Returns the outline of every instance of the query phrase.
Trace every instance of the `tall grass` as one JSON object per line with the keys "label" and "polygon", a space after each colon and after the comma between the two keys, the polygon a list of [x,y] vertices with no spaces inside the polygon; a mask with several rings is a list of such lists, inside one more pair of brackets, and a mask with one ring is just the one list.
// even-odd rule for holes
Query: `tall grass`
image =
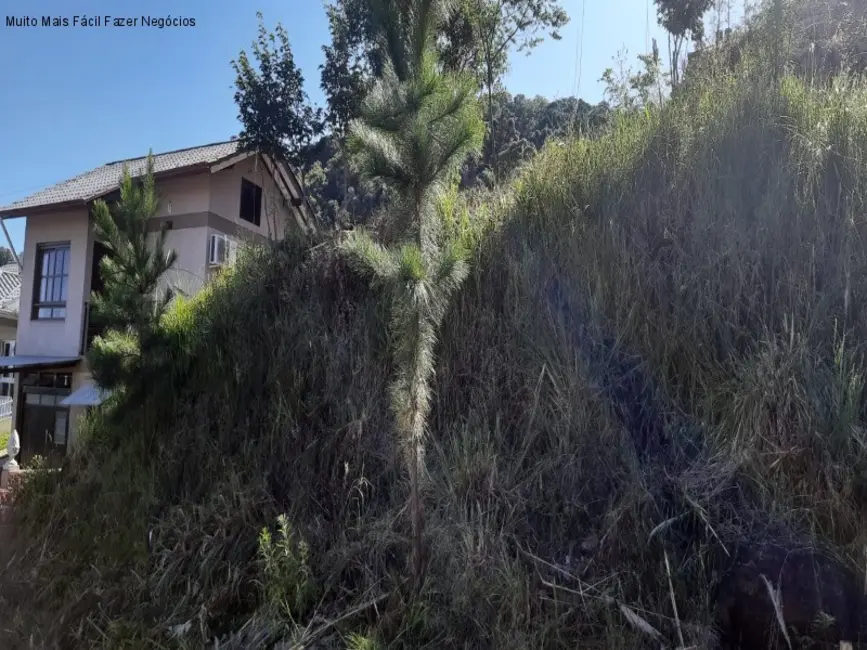
{"label": "tall grass", "polygon": [[[230,647],[264,647],[279,637],[336,647],[612,648],[659,647],[656,638],[703,644],[715,620],[714,597],[721,562],[738,542],[780,526],[858,563],[867,542],[864,365],[867,254],[863,243],[867,168],[867,86],[851,79],[816,88],[788,76],[775,82],[745,56],[744,68],[683,92],[662,110],[624,116],[600,139],[549,147],[520,172],[508,189],[468,204],[456,196],[441,207],[451,227],[478,246],[470,274],[444,321],[430,422],[427,581],[418,595],[407,588],[408,544],[388,409],[389,358],[381,313],[369,288],[345,269],[330,237],[248,252],[232,274],[166,316],[167,376],[150,403],[138,408],[117,404],[88,423],[85,443],[61,474],[32,481],[21,496],[22,544],[2,576],[0,637],[103,647],[195,647],[219,637]],[[260,532],[284,515],[283,529],[261,539],[293,539],[282,565],[259,548]],[[303,584],[303,605],[282,616],[272,594],[297,594]],[[290,552],[303,547],[303,565]]]}

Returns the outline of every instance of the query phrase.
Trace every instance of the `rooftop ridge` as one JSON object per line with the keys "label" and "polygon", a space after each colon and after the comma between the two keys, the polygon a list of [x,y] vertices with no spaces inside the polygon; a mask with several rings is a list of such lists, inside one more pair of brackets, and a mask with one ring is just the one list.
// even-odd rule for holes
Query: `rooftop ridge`
{"label": "rooftop ridge", "polygon": [[[164,151],[153,153],[153,157],[172,154],[187,151],[232,143],[238,140],[227,139],[229,140],[218,141],[210,143],[180,148],[174,150]],[[126,162],[130,162],[147,159],[147,155],[123,159],[106,163],[101,166],[106,167]]]}

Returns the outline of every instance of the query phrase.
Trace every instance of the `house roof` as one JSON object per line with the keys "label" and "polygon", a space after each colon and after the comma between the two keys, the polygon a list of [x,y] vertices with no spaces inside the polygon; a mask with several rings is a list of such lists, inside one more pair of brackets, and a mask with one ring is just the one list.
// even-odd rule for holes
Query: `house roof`
{"label": "house roof", "polygon": [[[42,190],[8,205],[0,208],[0,216],[19,214],[24,215],[28,209],[80,202],[86,202],[104,195],[118,188],[125,164],[133,177],[145,174],[147,156],[135,158],[111,162]],[[239,145],[237,141],[227,141],[162,153],[153,155],[155,174],[214,164],[238,153]]]}
{"label": "house roof", "polygon": [[17,264],[14,263],[0,266],[0,312],[14,313],[17,314],[19,309],[20,289],[21,285],[20,272]]}

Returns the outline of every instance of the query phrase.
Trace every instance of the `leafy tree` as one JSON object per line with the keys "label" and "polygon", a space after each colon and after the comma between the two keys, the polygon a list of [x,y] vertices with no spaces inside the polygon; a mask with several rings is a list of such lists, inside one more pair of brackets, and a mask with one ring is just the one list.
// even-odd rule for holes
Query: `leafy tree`
{"label": "leafy tree", "polygon": [[418,586],[423,570],[423,520],[420,491],[424,473],[424,437],[430,400],[430,382],[435,371],[434,350],[437,332],[450,298],[468,273],[461,247],[444,237],[436,208],[439,194],[456,176],[467,155],[481,147],[484,127],[476,97],[476,86],[471,75],[444,72],[436,51],[437,31],[447,17],[443,0],[404,0],[404,11],[397,11],[396,0],[371,0],[374,20],[383,48],[383,63],[380,77],[362,105],[360,118],[351,124],[349,145],[360,171],[367,178],[380,180],[394,191],[388,211],[387,248],[361,229],[352,232],[343,246],[351,262],[364,273],[369,273],[388,294],[391,306],[396,379],[391,390],[397,431],[409,477],[414,577]]}
{"label": "leafy tree", "polygon": [[713,3],[713,0],[654,0],[657,8],[658,22],[669,33],[670,67],[671,83],[673,88],[679,84],[680,78],[680,69],[679,64],[683,47],[689,37],[698,43],[703,38],[704,30],[703,17]]}
{"label": "leafy tree", "polygon": [[327,105],[325,116],[326,123],[341,140],[345,137],[350,121],[358,116],[361,102],[370,86],[371,72],[369,61],[365,51],[365,40],[368,33],[366,3],[362,0],[339,0],[333,4],[326,4],[331,43],[322,47],[326,61],[320,66],[321,76],[321,87],[326,97]]}
{"label": "leafy tree", "polygon": [[615,66],[605,70],[599,81],[605,83],[604,97],[612,107],[627,110],[643,107],[656,102],[661,104],[664,98],[664,89],[667,84],[667,76],[662,70],[658,48],[654,38],[652,53],[641,54],[637,57],[642,66],[638,72],[634,72],[628,62],[626,50],[620,50],[614,58]]}
{"label": "leafy tree", "polygon": [[[495,119],[499,125],[497,153],[501,177],[510,174],[520,165],[529,159],[551,139],[563,139],[578,132],[588,137],[599,131],[606,122],[608,110],[606,105],[593,106],[582,100],[571,97],[563,98],[550,102],[542,96],[531,98],[519,94],[514,96],[504,92],[495,95]],[[464,174],[465,184],[472,184],[477,177],[485,178],[485,168],[490,169],[493,157],[493,150],[489,130],[481,164],[470,165]]]}
{"label": "leafy tree", "polygon": [[144,180],[135,181],[124,167],[119,200],[110,207],[104,200],[96,200],[92,210],[95,234],[109,252],[99,263],[104,285],[102,292],[93,294],[91,300],[93,320],[108,329],[105,334],[96,338],[88,353],[88,359],[94,378],[102,388],[139,387],[147,376],[143,371],[151,352],[160,344],[159,323],[171,296],[157,291],[159,279],[176,263],[176,253],[165,248],[165,229],[155,234],[148,232],[148,222],[158,211],[158,201],[153,178],[153,159],[149,154]]}
{"label": "leafy tree", "polygon": [[9,248],[5,247],[0,247],[0,266],[1,266],[13,263],[15,260],[13,253]]}
{"label": "leafy tree", "polygon": [[494,92],[507,68],[507,57],[511,50],[528,53],[544,39],[539,35],[547,31],[552,38],[560,39],[559,30],[568,23],[568,16],[559,4],[559,0],[461,0],[465,15],[472,26],[482,72],[482,82],[487,92],[489,138],[495,179],[499,176],[499,162],[497,138],[497,124],[494,118]]}
{"label": "leafy tree", "polygon": [[[607,104],[592,105],[582,100],[571,97],[550,101],[542,97],[533,98],[501,92],[495,95],[495,118],[501,126],[498,132],[498,152],[501,176],[507,175],[533,156],[550,138],[562,139],[578,132],[589,138],[601,131],[608,119],[609,109]],[[389,190],[379,180],[362,178],[349,165],[344,147],[333,133],[319,139],[309,151],[305,179],[311,202],[320,218],[327,223],[347,225],[369,223],[387,201]],[[489,130],[482,155],[469,159],[461,172],[461,186],[465,188],[481,184],[493,184],[490,172],[493,156]]]}
{"label": "leafy tree", "polygon": [[306,153],[313,139],[321,130],[321,110],[313,107],[303,87],[304,77],[296,66],[287,34],[282,24],[278,23],[273,33],[266,31],[261,13],[256,13],[259,20],[258,36],[251,46],[256,68],[252,64],[244,49],[231,64],[236,74],[234,99],[238,107],[242,130],[238,139],[243,149],[281,157],[290,162],[303,174]]}

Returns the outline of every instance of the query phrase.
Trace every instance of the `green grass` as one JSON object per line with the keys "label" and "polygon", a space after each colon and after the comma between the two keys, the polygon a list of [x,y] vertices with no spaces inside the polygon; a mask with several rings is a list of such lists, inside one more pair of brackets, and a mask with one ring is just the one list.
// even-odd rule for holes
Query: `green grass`
{"label": "green grass", "polygon": [[[179,646],[165,630],[194,619],[187,648],[236,632],[238,644],[248,648],[270,634],[309,644],[327,638],[332,647],[635,648],[648,641],[647,625],[675,643],[672,596],[689,646],[715,622],[712,597],[720,547],[757,534],[771,521],[821,543],[854,563],[867,542],[863,502],[867,469],[865,374],[867,267],[867,86],[851,81],[813,88],[790,76],[774,82],[746,57],[738,76],[720,74],[657,110],[624,117],[602,139],[547,148],[503,190],[448,209],[475,216],[458,231],[478,244],[472,271],[446,317],[437,351],[434,405],[428,430],[426,503],[427,581],[418,595],[408,590],[406,486],[399,471],[387,390],[393,375],[384,324],[388,314],[366,283],[347,269],[331,236],[251,252],[215,285],[172,311],[165,320],[171,362],[149,402],[92,418],[84,430],[84,452],[73,456],[62,474],[27,483],[20,496],[29,549],[0,579],[20,582],[22,591],[9,618],[17,633],[92,647]],[[591,363],[580,352],[582,341],[603,335],[640,360],[673,433],[660,459],[634,447]],[[267,536],[258,535],[283,513],[288,534]],[[682,428],[700,431],[701,452],[691,452]],[[81,594],[99,594],[99,607],[81,606]],[[278,591],[294,612],[266,597]],[[688,545],[670,532],[690,530]],[[672,556],[672,588],[663,562]]]}
{"label": "green grass", "polygon": [[11,433],[11,418],[7,418],[9,419],[0,420],[0,454],[5,454],[8,441],[9,437]]}

